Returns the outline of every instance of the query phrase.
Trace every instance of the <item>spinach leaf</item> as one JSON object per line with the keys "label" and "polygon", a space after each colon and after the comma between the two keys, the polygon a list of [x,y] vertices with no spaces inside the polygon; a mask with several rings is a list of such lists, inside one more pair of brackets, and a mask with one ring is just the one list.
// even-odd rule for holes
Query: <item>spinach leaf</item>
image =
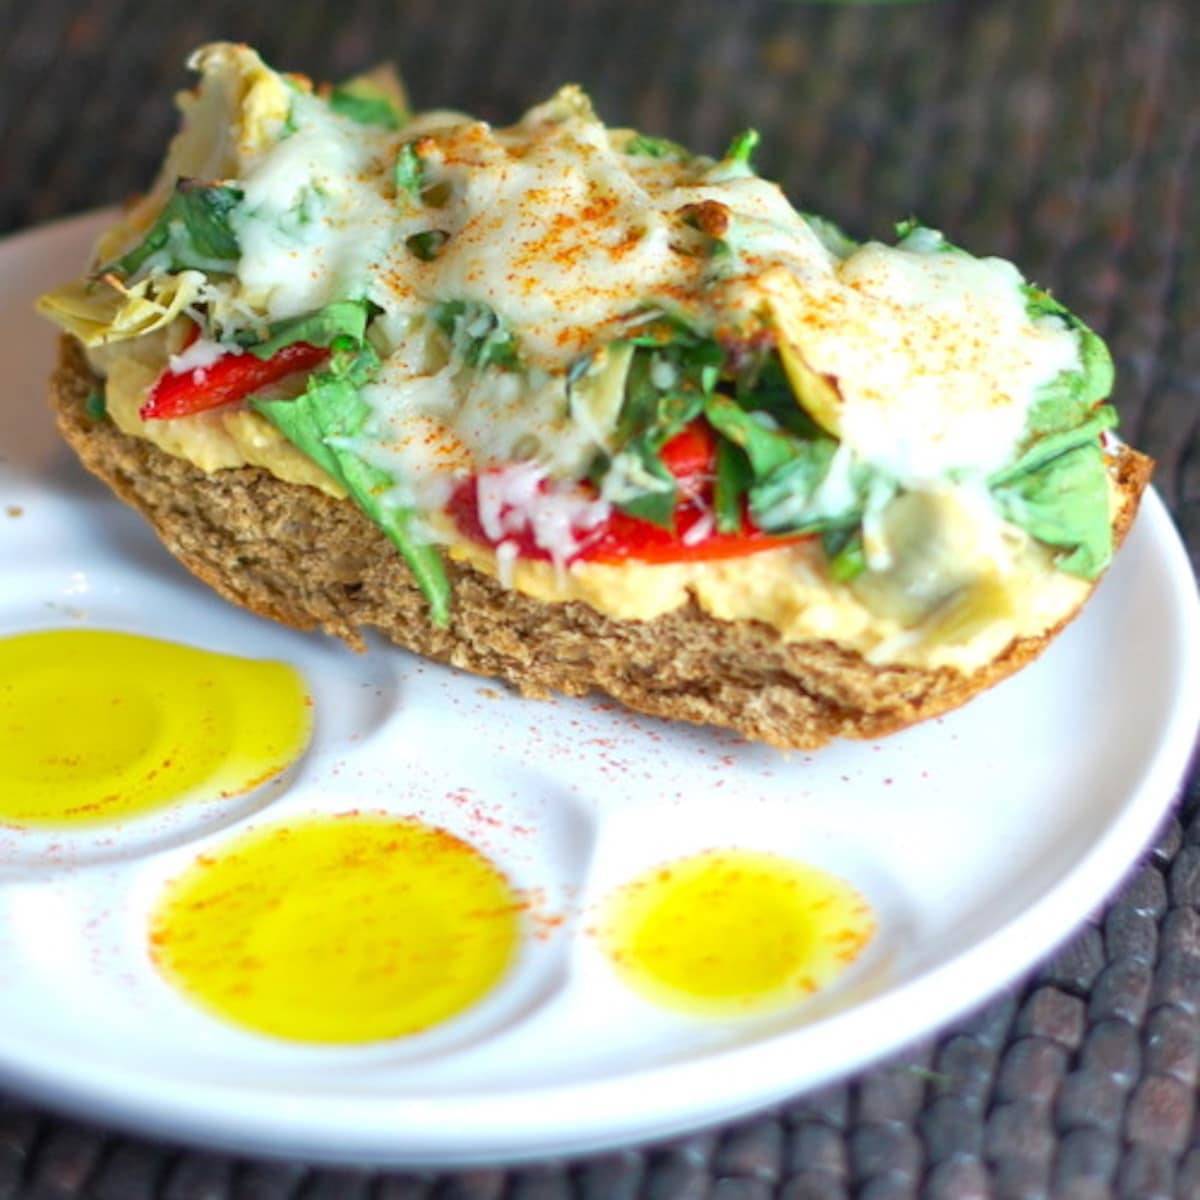
{"label": "spinach leaf", "polygon": [[337,338],[348,337],[359,343],[363,340],[371,306],[367,300],[344,300],[335,302],[309,314],[287,319],[272,325],[266,339],[256,343],[244,343],[247,350],[260,359],[268,359],[280,350],[297,342],[305,342],[316,346],[329,347]]}
{"label": "spinach leaf", "polygon": [[917,253],[943,253],[964,254],[969,256],[969,252],[947,240],[941,231],[925,225],[913,216],[897,223],[895,227],[898,248]]}
{"label": "spinach leaf", "polygon": [[1080,425],[1039,436],[1014,463],[988,478],[993,497],[1005,518],[1038,540],[1069,551],[1056,563],[1060,569],[1089,580],[1096,577],[1111,559],[1112,541],[1107,478],[1098,436],[1117,424],[1117,414],[1111,406],[1103,405],[1094,409],[1091,416]]}
{"label": "spinach leaf", "polygon": [[810,532],[858,529],[874,472],[858,461],[836,460],[839,444],[827,435],[801,436],[765,423],[760,413],[748,412],[728,396],[713,395],[706,400],[705,415],[716,430],[744,453],[750,478],[746,490],[751,512],[759,528],[771,532]]}
{"label": "spinach leaf", "polygon": [[1114,379],[1114,368],[1107,346],[1086,324],[1046,292],[1032,285],[1023,285],[1027,313],[1033,319],[1056,319],[1077,333],[1081,363],[1079,370],[1066,370],[1040,388],[1029,415],[1029,433],[1034,436],[1066,430],[1080,423],[1097,403],[1111,395]]}
{"label": "spinach leaf", "polygon": [[449,338],[465,363],[478,369],[494,366],[507,370],[515,370],[521,366],[514,335],[504,325],[496,313],[486,304],[474,301],[452,300],[435,305],[431,314],[434,321]]}
{"label": "spinach leaf", "polygon": [[1059,569],[1085,579],[1095,579],[1109,563],[1113,550],[1107,474],[1100,446],[1094,441],[1077,445],[1004,484],[993,487],[992,494],[1005,518],[1042,542],[1067,552],[1056,561]]}
{"label": "spinach leaf", "polygon": [[405,239],[407,248],[416,257],[422,261],[429,262],[437,258],[449,235],[442,230],[432,229],[410,235]]}
{"label": "spinach leaf", "polygon": [[[704,412],[705,400],[717,383],[724,355],[718,343],[664,312],[652,323],[638,327],[628,341],[636,347],[625,380],[625,390],[614,433],[614,442],[620,449],[610,458],[601,457],[591,475],[600,484],[609,479],[605,494],[623,511],[666,528],[673,528],[678,496],[677,482],[660,457],[664,445]],[[629,492],[640,481],[641,491]]]}
{"label": "spinach leaf", "polygon": [[244,196],[239,189],[223,185],[204,185],[193,180],[179,179],[171,197],[153,225],[139,244],[106,268],[127,277],[133,275],[153,259],[153,265],[172,273],[188,269],[210,272],[230,272],[236,268],[240,247],[230,224],[230,216]]}
{"label": "spinach leaf", "polygon": [[805,211],[801,215],[820,241],[831,254],[840,259],[845,259],[857,249],[859,244],[847,235],[838,225],[824,217]]}
{"label": "spinach leaf", "polygon": [[739,533],[743,526],[742,502],[753,481],[753,473],[747,456],[736,444],[722,437],[718,438],[714,495],[714,509],[716,529],[721,533]]}
{"label": "spinach leaf", "polygon": [[663,158],[686,159],[693,157],[690,151],[680,144],[669,139],[651,136],[638,133],[625,144],[624,152],[628,155],[649,157],[659,159]]}
{"label": "spinach leaf", "polygon": [[424,163],[412,142],[403,144],[399,151],[393,169],[393,177],[398,195],[406,195],[411,201],[419,203],[425,183]]}
{"label": "spinach leaf", "polygon": [[638,494],[617,496],[613,502],[625,513],[667,529],[673,528],[678,496],[678,487],[675,479],[660,457],[661,446],[666,441],[650,437],[644,437],[634,441],[616,455],[609,465],[610,470],[618,468],[627,479],[632,473],[631,464],[636,471],[639,482]]}
{"label": "spinach leaf", "polygon": [[771,347],[750,359],[737,376],[737,400],[748,411],[764,411],[781,427],[801,438],[812,439],[825,436],[824,431],[797,401],[795,389],[787,375],[777,349]]}
{"label": "spinach leaf", "polygon": [[398,130],[404,123],[406,114],[402,113],[390,97],[380,88],[365,79],[357,79],[333,88],[329,96],[329,107],[336,113],[363,125],[379,127],[388,130]]}
{"label": "spinach leaf", "polygon": [[1086,419],[1092,405],[1084,398],[1083,376],[1077,371],[1065,371],[1039,388],[1035,394],[1027,418],[1027,440],[1070,430]]}
{"label": "spinach leaf", "polygon": [[811,441],[796,441],[797,453],[793,458],[777,467],[753,486],[750,492],[750,510],[761,529],[777,532],[813,532],[844,528],[856,529],[861,522],[867,488],[871,473],[870,469],[860,464],[849,466],[847,479],[829,494],[822,494],[834,470],[838,444],[828,437]]}
{"label": "spinach leaf", "polygon": [[711,425],[722,435],[745,452],[754,480],[762,480],[801,453],[799,440],[780,430],[770,428],[730,398],[722,395],[711,395],[705,403],[705,414]]}
{"label": "spinach leaf", "polygon": [[862,536],[861,527],[826,530],[822,536],[822,544],[827,560],[827,569],[831,578],[838,582],[849,582],[862,573],[867,567]]}
{"label": "spinach leaf", "polygon": [[760,140],[760,136],[757,130],[751,128],[743,131],[734,137],[725,152],[722,161],[729,163],[741,164],[750,167],[752,155]]}
{"label": "spinach leaf", "polygon": [[97,389],[90,392],[85,401],[84,410],[87,417],[94,422],[104,420],[107,415],[107,403],[105,394],[102,389]]}
{"label": "spinach leaf", "polygon": [[360,435],[371,411],[360,390],[378,370],[378,358],[369,342],[346,336],[333,339],[330,364],[309,377],[305,393],[293,399],[254,399],[250,403],[291,442],[344,487],[363,512],[380,527],[401,553],[428,602],[435,625],[447,626],[450,612],[450,587],[439,551],[432,545],[419,541],[413,534],[414,509],[388,503],[384,497],[395,483],[389,474],[356,455],[345,443]]}
{"label": "spinach leaf", "polygon": [[1102,431],[1114,428],[1118,423],[1117,413],[1112,406],[1102,405],[1095,409],[1089,419],[1073,428],[1049,434],[1033,442],[1012,464],[999,470],[989,477],[988,482],[993,489],[1012,482],[1020,477],[1037,471],[1059,456],[1079,446],[1094,443]]}

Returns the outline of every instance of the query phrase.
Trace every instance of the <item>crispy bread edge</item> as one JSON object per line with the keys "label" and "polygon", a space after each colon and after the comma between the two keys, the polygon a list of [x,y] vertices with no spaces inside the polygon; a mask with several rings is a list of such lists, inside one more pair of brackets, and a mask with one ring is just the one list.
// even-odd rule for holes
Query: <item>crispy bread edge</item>
{"label": "crispy bread edge", "polygon": [[[60,430],[85,467],[148,520],[168,550],[195,575],[235,604],[301,630],[323,629],[359,649],[368,626],[412,652],[507,682],[527,696],[606,694],[634,710],[671,719],[722,726],[781,748],[814,749],[837,737],[873,739],[953,709],[1038,657],[1068,620],[1039,636],[1016,639],[996,658],[975,672],[872,664],[829,641],[784,642],[771,628],[753,621],[718,621],[691,604],[648,621],[617,621],[579,602],[546,603],[521,595],[465,564],[446,563],[455,595],[450,628],[431,625],[423,598],[391,542],[353,505],[249,466],[210,474],[86,414],[86,399],[99,385],[75,340],[64,336],[49,393]],[[1118,543],[1125,538],[1154,466],[1150,458],[1123,448],[1112,463],[1122,499],[1114,524]]]}

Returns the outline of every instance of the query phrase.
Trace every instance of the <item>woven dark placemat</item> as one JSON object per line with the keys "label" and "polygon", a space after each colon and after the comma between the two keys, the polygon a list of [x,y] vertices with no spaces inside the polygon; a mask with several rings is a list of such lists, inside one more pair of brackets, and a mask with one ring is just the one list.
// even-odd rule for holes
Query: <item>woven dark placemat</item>
{"label": "woven dark placemat", "polygon": [[[334,78],[394,54],[420,104],[453,104],[504,121],[569,77],[587,84],[609,122],[636,125],[712,151],[749,123],[764,133],[759,163],[805,207],[830,213],[859,235],[886,233],[894,219],[914,211],[971,248],[1013,257],[1111,339],[1126,437],[1159,459],[1157,482],[1197,558],[1200,548],[1200,211],[1196,169],[1200,130],[1200,8],[1195,0],[951,0],[872,7],[778,2],[538,0],[196,4],[0,0],[0,232],[115,200],[147,183],[173,122],[162,97],[186,80],[181,64],[189,47],[218,36],[249,40],[279,64]],[[659,1147],[576,1162],[442,1175],[340,1171],[255,1162],[143,1141],[47,1115],[17,1097],[0,1100],[0,1197],[196,1200],[318,1198],[525,1200],[711,1197],[715,1200],[928,1197],[1200,1197],[1196,1088],[1200,1059],[1200,783],[1193,774],[1180,808],[1123,889],[1055,957],[975,1016],[892,1062],[746,1123]]]}

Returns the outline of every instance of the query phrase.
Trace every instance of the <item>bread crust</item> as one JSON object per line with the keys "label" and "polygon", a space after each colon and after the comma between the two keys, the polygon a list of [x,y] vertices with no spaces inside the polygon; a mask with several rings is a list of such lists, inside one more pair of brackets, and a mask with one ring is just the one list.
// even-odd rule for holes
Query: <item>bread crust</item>
{"label": "bread crust", "polygon": [[[415,653],[509,683],[526,696],[607,694],[633,710],[676,720],[723,726],[781,748],[814,749],[836,738],[876,738],[953,709],[1036,658],[1070,618],[1039,636],[1015,639],[1000,655],[976,671],[873,664],[827,640],[787,641],[758,621],[718,621],[692,603],[647,621],[617,620],[580,602],[544,603],[505,587],[465,563],[446,562],[455,600],[449,628],[437,628],[428,619],[426,602],[393,545],[355,506],[308,487],[284,483],[260,468],[246,467],[211,474],[87,414],[86,399],[99,385],[75,340],[64,336],[49,394],[60,430],[86,467],[149,521],[168,550],[199,578],[232,602],[303,631],[320,628],[361,649],[363,628],[374,627],[395,643]],[[1123,448],[1114,463],[1122,501],[1114,522],[1117,541],[1124,539],[1152,470],[1151,459]]]}

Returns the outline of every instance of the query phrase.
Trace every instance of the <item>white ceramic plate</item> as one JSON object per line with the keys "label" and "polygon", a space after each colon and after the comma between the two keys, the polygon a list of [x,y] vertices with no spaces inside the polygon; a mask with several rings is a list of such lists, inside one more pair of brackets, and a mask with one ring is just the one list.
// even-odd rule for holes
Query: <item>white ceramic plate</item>
{"label": "white ceramic plate", "polygon": [[[816,756],[784,755],[724,735],[637,718],[597,702],[528,703],[385,647],[359,658],[330,641],[287,631],[228,606],[176,567],[144,526],[85,476],[56,438],[41,398],[55,336],[28,309],[33,294],[76,273],[103,218],[93,215],[31,232],[0,246],[0,356],[6,388],[0,411],[0,633],[69,624],[128,629],[237,653],[290,659],[307,674],[318,705],[315,745],[288,781],[235,804],[46,844],[9,833],[0,842],[0,1066],[6,1085],[112,1124],[269,1154],[401,1164],[446,1164],[574,1153],[671,1134],[739,1115],[856,1069],[970,1008],[1049,951],[1107,895],[1153,833],[1187,764],[1200,709],[1197,601],[1191,569],[1161,501],[1151,494],[1118,562],[1084,615],[1037,664],[956,714],[878,744],[840,744]],[[504,987],[459,1021],[416,1039],[347,1050],[298,1048],[239,1033],[202,1014],[158,979],[145,952],[146,915],[162,883],[196,855],[261,819],[366,805],[441,823],[482,847],[520,887],[543,889],[546,909],[571,918],[550,939],[533,943]],[[737,845],[785,852],[847,878],[870,898],[880,919],[876,941],[834,988],[783,1016],[714,1023],[672,1015],[634,997],[620,984],[576,919],[592,901],[648,865],[706,847]]]}

